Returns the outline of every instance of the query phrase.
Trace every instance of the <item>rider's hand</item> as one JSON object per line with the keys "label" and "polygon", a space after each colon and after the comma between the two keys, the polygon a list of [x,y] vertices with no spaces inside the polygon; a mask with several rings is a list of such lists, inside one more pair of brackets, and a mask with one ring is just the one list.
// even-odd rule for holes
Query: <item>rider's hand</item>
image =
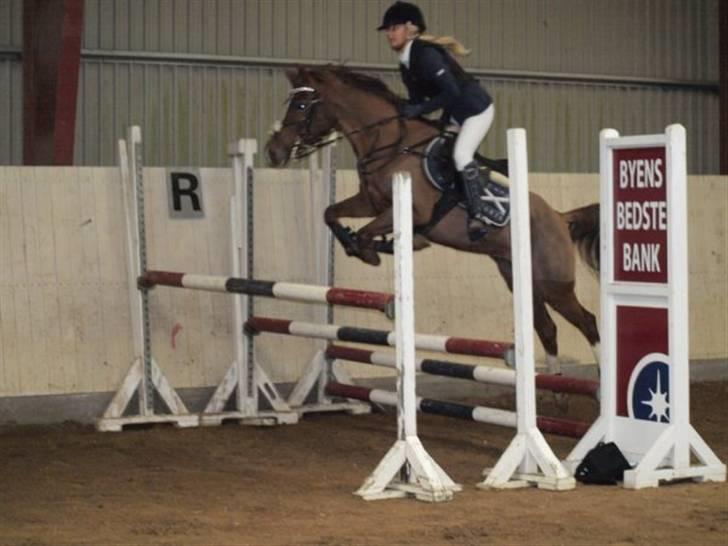
{"label": "rider's hand", "polygon": [[422,115],[422,111],[423,109],[421,104],[414,104],[408,103],[402,106],[401,112],[402,116],[408,119],[416,118]]}

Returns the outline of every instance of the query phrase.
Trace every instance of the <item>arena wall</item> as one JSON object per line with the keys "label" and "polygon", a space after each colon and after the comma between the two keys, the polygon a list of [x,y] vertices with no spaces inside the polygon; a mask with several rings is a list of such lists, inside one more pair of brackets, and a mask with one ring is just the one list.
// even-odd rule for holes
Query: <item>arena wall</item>
{"label": "arena wall", "polygon": [[[132,361],[131,337],[126,273],[125,228],[119,174],[115,168],[61,168],[0,167],[0,398],[114,392]],[[417,331],[505,340],[512,339],[511,297],[490,259],[432,247],[415,254]],[[694,176],[689,179],[690,303],[691,359],[727,359],[728,353],[728,188],[726,177]],[[175,387],[210,387],[218,382],[231,362],[231,300],[224,294],[184,291],[160,287],[151,293],[154,356]],[[167,168],[147,168],[145,174],[150,268],[223,275],[230,271],[228,200],[233,188],[229,169],[198,169],[204,188],[204,220],[170,220],[165,182]],[[318,265],[312,259],[313,229],[322,219],[311,217],[311,183],[306,170],[255,170],[255,278],[313,283]],[[560,211],[597,201],[597,174],[533,174],[530,187]],[[276,382],[294,381],[313,353],[315,342],[274,336],[256,338],[259,358]],[[346,257],[337,246],[335,262],[337,286],[391,291],[392,261],[388,256],[378,269]],[[319,314],[311,305],[259,299],[254,303],[257,315],[316,321]],[[567,362],[588,364],[594,361],[586,342],[559,317],[555,317],[560,333],[560,353]],[[388,321],[374,312],[336,308],[335,323],[386,329]],[[587,307],[598,314],[598,279],[580,265],[577,293]],[[355,192],[356,174],[352,171],[338,172],[337,193],[340,199]],[[351,366],[353,376],[381,375],[387,371]]]}

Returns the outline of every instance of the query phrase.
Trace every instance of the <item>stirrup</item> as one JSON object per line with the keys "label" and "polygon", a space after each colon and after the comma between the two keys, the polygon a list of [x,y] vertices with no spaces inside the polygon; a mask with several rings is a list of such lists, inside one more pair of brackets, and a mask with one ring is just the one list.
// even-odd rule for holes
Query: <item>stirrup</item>
{"label": "stirrup", "polygon": [[471,242],[474,242],[484,237],[488,232],[488,227],[486,223],[479,219],[471,216],[469,216],[467,224],[467,229],[468,237]]}

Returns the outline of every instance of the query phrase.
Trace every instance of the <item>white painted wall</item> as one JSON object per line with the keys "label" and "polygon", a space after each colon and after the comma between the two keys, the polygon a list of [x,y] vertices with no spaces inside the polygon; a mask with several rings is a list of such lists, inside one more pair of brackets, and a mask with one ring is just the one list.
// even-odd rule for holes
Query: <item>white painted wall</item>
{"label": "white painted wall", "polygon": [[[131,362],[131,339],[126,285],[124,225],[119,174],[115,168],[62,168],[0,167],[0,396],[115,391]],[[504,340],[512,338],[511,297],[489,258],[458,253],[444,248],[431,248],[415,254],[417,331]],[[692,358],[727,358],[728,352],[728,181],[725,177],[690,177],[690,333]],[[212,386],[221,379],[231,360],[230,299],[226,295],[156,288],[151,299],[154,356],[175,387]],[[169,220],[163,168],[145,169],[150,268],[225,275],[229,273],[228,199],[233,185],[228,169],[201,169],[207,218],[203,220]],[[314,282],[316,270],[311,251],[313,227],[323,220],[310,217],[308,172],[263,170],[256,171],[256,279]],[[534,175],[530,179],[531,188],[560,211],[597,201],[597,175]],[[314,343],[280,336],[258,337],[259,357],[275,381],[293,381],[313,352]],[[337,286],[382,290],[392,290],[392,265],[389,257],[376,269],[346,257],[339,249],[336,258]],[[573,328],[557,317],[562,357],[570,361],[587,363],[593,361],[587,344]],[[256,299],[256,314],[310,321],[317,319],[310,305]],[[337,308],[334,319],[340,324],[387,328],[388,321],[375,312]],[[587,308],[598,311],[598,290],[596,278],[583,268],[579,269],[578,294]],[[356,191],[356,175],[352,170],[338,173],[338,196],[342,198]],[[376,368],[351,366],[357,376],[387,373]]]}

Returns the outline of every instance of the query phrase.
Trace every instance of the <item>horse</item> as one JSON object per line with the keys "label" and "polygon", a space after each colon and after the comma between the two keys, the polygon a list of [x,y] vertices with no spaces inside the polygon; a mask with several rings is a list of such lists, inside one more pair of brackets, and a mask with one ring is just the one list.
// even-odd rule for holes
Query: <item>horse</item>
{"label": "horse", "polygon": [[[460,206],[442,208],[439,204],[443,193],[428,181],[422,165],[422,148],[441,132],[436,124],[424,118],[405,119],[398,113],[403,101],[380,80],[341,66],[330,65],[321,67],[296,67],[285,71],[292,88],[285,116],[266,143],[265,154],[270,167],[283,167],[292,158],[300,158],[331,142],[331,135],[342,134],[349,142],[356,156],[360,183],[358,193],[328,207],[324,214],[324,221],[348,254],[376,267],[380,262],[379,252],[387,248],[378,237],[385,237],[393,232],[391,177],[397,170],[411,173],[413,199],[414,249],[419,250],[433,243],[472,253],[484,254],[493,259],[501,276],[512,292],[512,270],[509,226],[491,228],[485,237],[472,241],[467,234],[467,212]],[[548,368],[553,373],[559,373],[557,328],[547,309],[547,304],[578,329],[588,342],[598,362],[599,333],[594,315],[582,306],[575,293],[575,248],[590,269],[598,272],[599,226],[598,203],[561,213],[549,206],[543,198],[530,192],[534,327],[545,350]],[[374,218],[355,233],[341,223],[340,218]],[[497,170],[498,162],[490,161]]]}

